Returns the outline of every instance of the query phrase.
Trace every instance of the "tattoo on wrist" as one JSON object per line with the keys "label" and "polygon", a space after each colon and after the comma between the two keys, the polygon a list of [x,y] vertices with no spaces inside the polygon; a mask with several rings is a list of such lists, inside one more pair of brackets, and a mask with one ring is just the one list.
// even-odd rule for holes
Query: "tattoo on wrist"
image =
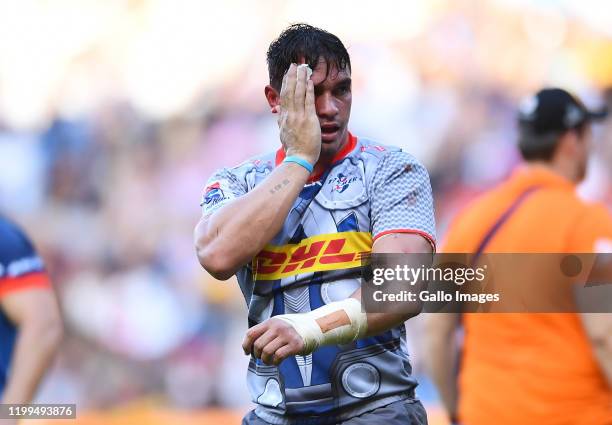
{"label": "tattoo on wrist", "polygon": [[290,183],[289,179],[284,179],[282,182],[274,186],[274,187],[270,189],[270,193],[273,194],[279,191],[285,187]]}

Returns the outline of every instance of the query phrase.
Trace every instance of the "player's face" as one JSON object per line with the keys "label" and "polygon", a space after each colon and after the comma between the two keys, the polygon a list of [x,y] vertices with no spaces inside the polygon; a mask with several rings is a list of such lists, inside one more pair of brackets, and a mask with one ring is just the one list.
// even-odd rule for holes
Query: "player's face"
{"label": "player's face", "polygon": [[333,67],[328,71],[328,66],[325,60],[320,60],[313,72],[311,79],[315,86],[315,106],[321,129],[321,137],[322,145],[321,156],[331,158],[346,143],[348,135],[348,123],[351,109],[352,99],[350,71],[348,69],[342,70]]}
{"label": "player's face", "polygon": [[591,150],[592,140],[592,132],[591,128],[589,124],[588,123],[583,133],[579,138],[578,142],[579,148],[578,154],[576,158],[577,162],[577,175],[578,181],[582,181],[586,177],[587,171],[587,167],[590,154]]}
{"label": "player's face", "polygon": [[[321,129],[321,158],[330,160],[335,154],[348,140],[348,124],[352,101],[350,70],[340,70],[333,66],[327,73],[327,62],[322,58],[313,71],[311,78],[315,86],[315,107]],[[278,107],[280,103],[279,91],[268,84],[265,89],[266,97],[273,113],[278,113]]]}

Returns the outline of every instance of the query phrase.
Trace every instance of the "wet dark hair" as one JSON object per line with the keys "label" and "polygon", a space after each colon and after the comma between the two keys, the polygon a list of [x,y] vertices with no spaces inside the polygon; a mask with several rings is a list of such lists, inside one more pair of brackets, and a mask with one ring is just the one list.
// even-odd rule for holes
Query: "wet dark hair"
{"label": "wet dark hair", "polygon": [[351,70],[350,57],[344,45],[338,37],[322,29],[303,23],[295,23],[286,29],[271,43],[267,52],[267,59],[270,83],[275,89],[280,90],[283,77],[291,63],[298,63],[302,57],[309,65],[313,71],[322,57],[327,62],[327,76],[333,67],[339,70]]}

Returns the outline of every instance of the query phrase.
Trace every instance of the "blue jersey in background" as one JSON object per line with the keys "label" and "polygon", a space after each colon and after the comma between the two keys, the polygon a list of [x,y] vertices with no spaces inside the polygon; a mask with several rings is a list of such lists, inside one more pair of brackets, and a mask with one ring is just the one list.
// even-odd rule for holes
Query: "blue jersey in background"
{"label": "blue jersey in background", "polygon": [[[20,290],[36,287],[49,287],[49,281],[45,272],[43,262],[36,252],[32,244],[19,228],[4,217],[0,216],[0,300]],[[17,334],[17,328],[10,320],[0,304],[0,398],[5,387]]]}

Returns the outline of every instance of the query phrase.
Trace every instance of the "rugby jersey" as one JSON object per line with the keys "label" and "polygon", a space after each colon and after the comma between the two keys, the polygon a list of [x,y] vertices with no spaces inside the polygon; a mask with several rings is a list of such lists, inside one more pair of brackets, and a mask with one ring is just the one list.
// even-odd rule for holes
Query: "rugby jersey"
{"label": "rugby jersey", "polygon": [[[45,272],[43,262],[26,236],[17,226],[0,215],[0,299],[20,290],[36,287],[49,287],[50,283]],[[5,387],[17,333],[17,328],[8,318],[0,306],[0,399]]]}
{"label": "rugby jersey", "polygon": [[[435,223],[431,187],[427,171],[415,158],[395,147],[381,145],[349,134],[347,144],[338,152],[327,172],[310,179],[297,198],[286,219],[283,228],[253,260],[238,271],[237,277],[248,308],[249,327],[276,315],[308,312],[331,302],[348,298],[360,285],[361,256],[370,252],[374,241],[385,234],[403,232],[420,234],[435,246]],[[252,399],[257,405],[255,413],[265,421],[275,424],[321,424],[336,423],[392,402],[412,397],[417,383],[412,375],[406,344],[405,329],[403,325],[376,336],[361,339],[346,345],[322,346],[310,355],[289,357],[278,366],[269,366],[252,357],[248,368],[247,383]],[[203,214],[208,214],[252,190],[285,158],[283,149],[251,159],[236,167],[218,170],[207,182],[202,201]]]}

